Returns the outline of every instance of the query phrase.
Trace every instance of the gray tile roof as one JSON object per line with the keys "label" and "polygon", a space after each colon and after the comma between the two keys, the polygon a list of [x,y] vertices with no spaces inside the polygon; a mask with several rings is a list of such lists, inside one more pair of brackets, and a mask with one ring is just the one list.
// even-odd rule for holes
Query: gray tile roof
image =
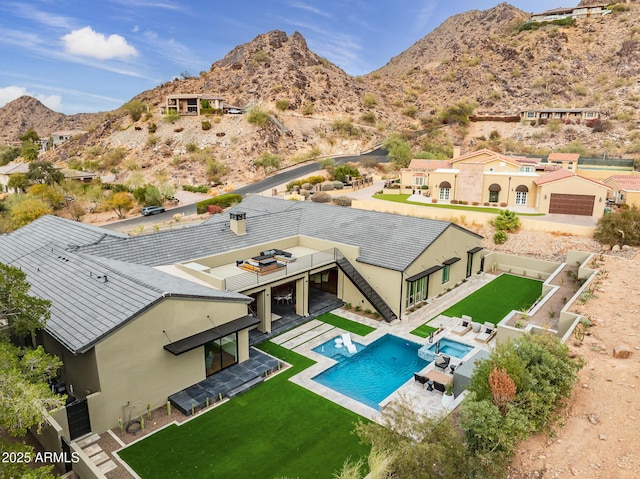
{"label": "gray tile roof", "polygon": [[213,289],[182,279],[146,266],[128,264],[113,260],[76,253],[55,245],[47,245],[9,263],[25,271],[33,295],[51,300],[51,317],[46,326],[45,330],[73,353],[81,353],[91,348],[98,341],[164,298],[174,296],[248,302],[249,298],[241,294]]}
{"label": "gray tile roof", "polygon": [[229,213],[214,216],[201,225],[178,230],[127,238],[126,240],[114,239],[105,240],[92,246],[83,247],[82,251],[92,254],[114,258],[124,261],[154,266],[182,262],[296,235],[305,235],[336,242],[359,246],[361,254],[358,261],[394,270],[403,271],[441,234],[448,228],[453,227],[466,231],[472,237],[481,238],[474,233],[448,222],[306,202],[286,201],[269,197],[251,196],[229,211],[247,213],[247,233],[243,236],[236,236],[229,228]]}
{"label": "gray tile roof", "polygon": [[129,236],[102,228],[68,220],[52,215],[46,215],[19,229],[7,235],[0,236],[0,260],[7,263],[49,244],[57,244],[70,249],[75,249],[79,247],[98,243],[107,238],[114,238],[123,239]]}

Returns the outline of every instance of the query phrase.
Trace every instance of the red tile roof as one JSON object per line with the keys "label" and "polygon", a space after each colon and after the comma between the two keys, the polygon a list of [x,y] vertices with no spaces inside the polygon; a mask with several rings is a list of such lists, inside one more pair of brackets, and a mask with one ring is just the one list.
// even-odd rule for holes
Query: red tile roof
{"label": "red tile roof", "polygon": [[628,191],[640,191],[640,175],[615,175],[606,180],[613,179],[619,188]]}
{"label": "red tile roof", "polygon": [[564,169],[558,169],[558,170],[550,172],[545,173],[533,182],[539,186],[552,182],[574,177],[594,183],[600,186],[606,187],[608,189],[612,188],[600,181],[578,175],[571,171]]}
{"label": "red tile roof", "polygon": [[567,153],[551,153],[548,157],[548,162],[555,161],[572,161],[576,162],[578,161],[580,156],[579,154]]}

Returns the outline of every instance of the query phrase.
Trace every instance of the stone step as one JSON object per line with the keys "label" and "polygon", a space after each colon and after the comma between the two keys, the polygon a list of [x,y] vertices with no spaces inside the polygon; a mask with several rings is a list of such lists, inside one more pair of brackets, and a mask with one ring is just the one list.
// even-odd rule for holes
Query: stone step
{"label": "stone step", "polygon": [[232,389],[227,393],[227,397],[231,398],[237,396],[237,395],[250,389],[256,385],[264,381],[264,377],[256,377],[251,380],[240,385]]}
{"label": "stone step", "polygon": [[109,460],[109,457],[106,452],[102,451],[102,452],[90,457],[91,460],[94,464],[99,465]]}
{"label": "stone step", "polygon": [[81,439],[76,441],[76,443],[79,447],[84,449],[86,447],[96,442],[100,439],[100,435],[93,433],[92,433],[88,436],[84,437]]}
{"label": "stone step", "polygon": [[95,443],[91,445],[83,449],[83,450],[87,456],[92,456],[102,451],[101,446]]}
{"label": "stone step", "polygon": [[109,459],[109,460],[103,463],[98,466],[101,472],[105,474],[115,469],[117,469],[118,466],[115,464],[113,460]]}

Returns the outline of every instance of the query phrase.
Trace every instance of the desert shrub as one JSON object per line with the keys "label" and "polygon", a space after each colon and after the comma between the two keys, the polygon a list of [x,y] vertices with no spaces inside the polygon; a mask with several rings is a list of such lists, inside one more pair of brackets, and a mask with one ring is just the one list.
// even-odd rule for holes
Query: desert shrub
{"label": "desert shrub", "polygon": [[352,198],[345,196],[339,196],[333,198],[333,203],[340,206],[351,206],[352,202]]}
{"label": "desert shrub", "polygon": [[210,198],[196,203],[197,214],[201,214],[206,213],[208,205],[218,205],[223,208],[226,208],[242,201],[242,195],[238,194],[225,194],[214,198]]}
{"label": "desert shrub", "polygon": [[333,182],[326,182],[321,184],[321,190],[324,191],[331,191],[335,189],[335,184],[334,186]]}
{"label": "desert shrub", "polygon": [[209,191],[209,187],[205,185],[194,185],[196,186],[190,185],[182,185],[182,189],[185,191],[193,192],[198,193],[206,193]]}
{"label": "desert shrub", "polygon": [[141,118],[142,114],[146,109],[146,107],[142,101],[136,99],[130,101],[124,105],[123,105],[122,109],[131,117],[132,121],[137,121]]}
{"label": "desert shrub", "polygon": [[148,147],[152,147],[159,143],[159,137],[155,136],[157,135],[149,134],[146,141],[146,146]]}
{"label": "desert shrub", "polygon": [[364,123],[371,124],[375,124],[376,118],[376,116],[374,112],[368,111],[366,112],[365,112],[360,116],[360,120]]}
{"label": "desert shrub", "polygon": [[402,114],[409,117],[414,118],[415,118],[416,115],[418,110],[417,111],[417,107],[414,105],[410,105],[402,111]]}
{"label": "desert shrub", "polygon": [[450,199],[450,203],[455,205],[459,203],[460,202],[456,199],[452,199],[451,201]]}
{"label": "desert shrub", "polygon": [[508,238],[506,233],[502,230],[499,230],[494,233],[493,240],[495,244],[503,244],[506,242]]}
{"label": "desert shrub", "polygon": [[375,95],[372,93],[366,93],[363,97],[362,101],[364,106],[368,108],[370,108],[376,105],[377,101]]}
{"label": "desert shrub", "polygon": [[302,185],[307,183],[313,185],[324,182],[325,181],[325,177],[321,175],[314,175],[298,180],[294,180],[288,183],[287,183],[286,187],[287,191],[291,191],[294,186],[302,187]]}
{"label": "desert shrub", "polygon": [[473,202],[472,203],[473,206],[478,206],[479,204],[479,202],[475,201]]}
{"label": "desert shrub", "polygon": [[314,112],[314,105],[312,101],[307,101],[302,107],[302,113],[304,116],[308,116],[313,114]]}
{"label": "desert shrub", "polygon": [[311,183],[307,182],[300,185],[300,188],[303,190],[307,190],[307,191],[312,189],[312,187]]}
{"label": "desert shrub", "polygon": [[215,158],[211,157],[206,160],[206,166],[205,170],[207,175],[210,177],[218,177],[224,175],[229,171],[226,165]]}
{"label": "desert shrub", "polygon": [[456,105],[449,107],[441,111],[439,115],[439,120],[445,124],[453,124],[468,125],[470,121],[469,116],[473,114],[476,106],[474,102],[468,102],[463,100],[458,102]]}
{"label": "desert shrub", "polygon": [[163,116],[163,121],[166,123],[174,123],[180,119],[180,116],[178,112],[174,110],[168,110]]}
{"label": "desert shrub", "polygon": [[267,172],[279,169],[282,158],[280,155],[270,153],[269,151],[264,151],[258,159],[254,160],[254,165],[262,168]]}
{"label": "desert shrub", "polygon": [[298,194],[306,199],[307,197],[308,199],[311,195],[310,191],[305,189],[303,189],[299,191]]}
{"label": "desert shrub", "polygon": [[156,123],[150,123],[147,128],[148,128],[148,132],[151,134],[155,133],[157,131],[157,127]]}
{"label": "desert shrub", "polygon": [[333,177],[335,181],[345,182],[346,176],[355,177],[360,177],[360,172],[355,166],[348,164],[342,165],[336,168],[333,173]]}
{"label": "desert shrub", "polygon": [[201,123],[202,130],[206,131],[211,129],[212,126],[210,121],[208,120],[203,120]]}
{"label": "desert shrub", "polygon": [[337,190],[341,190],[345,187],[344,186],[343,182],[339,181],[334,181],[333,184],[335,189]]}
{"label": "desert shrub", "polygon": [[197,151],[198,151],[199,147],[194,143],[188,143],[185,147],[187,153],[193,153]]}
{"label": "desert shrub", "polygon": [[327,203],[331,201],[331,195],[325,192],[319,192],[312,195],[311,194],[311,199],[313,202],[320,203]]}
{"label": "desert shrub", "polygon": [[468,200],[461,200],[459,203],[459,204],[464,205],[468,205],[469,201],[468,203]]}
{"label": "desert shrub", "polygon": [[123,147],[116,147],[118,148],[110,149],[106,150],[102,156],[102,159],[100,163],[100,167],[104,170],[109,170],[113,168],[118,166],[126,156],[126,149]]}
{"label": "desert shrub", "polygon": [[632,246],[640,246],[640,210],[633,206],[632,208],[624,209],[604,215],[599,220],[593,235],[594,239],[603,244],[609,245],[613,245],[617,244],[621,246],[625,244]]}
{"label": "desert shrub", "polygon": [[497,230],[514,232],[517,231],[520,226],[520,221],[518,217],[515,212],[508,210],[502,210],[497,216],[490,220],[490,224],[494,226]]}
{"label": "desert shrub", "polygon": [[275,104],[276,108],[281,111],[286,111],[290,106],[290,102],[287,100],[281,99],[283,100],[277,100]]}
{"label": "desert shrub", "polygon": [[161,206],[163,202],[162,196],[159,190],[156,186],[149,184],[145,185],[134,189],[132,193],[136,201],[142,206]]}
{"label": "desert shrub", "polygon": [[253,106],[247,113],[246,117],[248,122],[251,124],[262,127],[269,121],[269,117],[268,113],[257,106]]}

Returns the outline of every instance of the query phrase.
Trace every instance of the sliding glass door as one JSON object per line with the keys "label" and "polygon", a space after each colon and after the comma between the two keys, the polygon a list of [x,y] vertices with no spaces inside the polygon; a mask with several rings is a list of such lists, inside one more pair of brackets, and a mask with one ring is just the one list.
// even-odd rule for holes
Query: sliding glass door
{"label": "sliding glass door", "polygon": [[207,376],[213,374],[238,362],[237,333],[234,333],[209,342],[204,345],[205,363]]}

